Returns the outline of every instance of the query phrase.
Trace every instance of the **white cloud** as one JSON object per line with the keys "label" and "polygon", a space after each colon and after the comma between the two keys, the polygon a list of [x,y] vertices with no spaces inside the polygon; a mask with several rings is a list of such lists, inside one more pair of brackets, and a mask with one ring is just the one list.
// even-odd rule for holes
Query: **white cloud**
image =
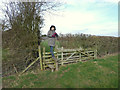
{"label": "white cloud", "polygon": [[[45,20],[46,26],[43,28],[44,32],[42,33],[46,33],[49,28],[48,29],[48,25],[50,27],[51,24],[53,24],[57,26],[58,28],[62,28],[60,27],[65,28],[66,28],[66,32],[70,32],[74,29],[78,29],[84,25],[86,24],[95,23],[95,22],[98,18],[95,13],[83,12],[71,12],[67,11],[69,12],[65,12],[64,11],[63,16],[53,16],[47,15],[45,16],[46,20],[46,22]],[[58,32],[61,32],[61,31],[64,32],[64,30],[60,30],[60,31],[58,29]]]}
{"label": "white cloud", "polygon": [[118,23],[116,22],[105,22],[107,23],[95,24],[94,26],[94,24],[90,26],[86,27],[89,29],[84,33],[88,33],[91,34],[89,33],[94,34],[98,34],[96,35],[100,34],[98,35],[102,34],[100,35],[105,35],[113,33],[116,33],[117,35],[118,31]]}
{"label": "white cloud", "polygon": [[[67,11],[63,12],[61,16],[57,16],[51,15],[52,16],[46,15],[45,17],[46,19],[45,24],[46,24],[44,28],[43,29],[43,33],[46,34],[49,29],[49,28],[53,23],[57,28],[57,32],[60,33],[83,33],[97,35],[112,35],[113,33],[113,36],[117,35],[118,32],[117,19],[114,17],[116,15],[117,17],[117,14],[113,14],[111,15],[115,15],[112,17],[107,16],[110,11],[108,10],[107,9],[107,3],[103,3],[105,2],[109,2],[110,4],[108,5],[115,5],[118,0],[100,0],[102,1],[94,0],[66,0],[67,3],[73,6],[73,10],[69,9],[69,6],[67,10]],[[103,7],[102,9],[100,8],[98,9],[102,11],[95,10],[91,10],[87,9],[86,10],[84,9],[94,5],[93,3],[98,4],[95,6]],[[80,6],[80,8],[76,7],[76,5]],[[104,7],[106,8],[104,11]],[[87,3],[90,2],[92,3]],[[59,12],[58,14],[60,14]],[[115,21],[112,21],[113,20]]]}
{"label": "white cloud", "polygon": [[114,32],[114,36],[117,35],[118,31],[118,24],[116,20],[116,22],[112,22],[111,20],[111,22],[106,20],[106,17],[101,17],[98,13],[90,12],[83,12],[71,11],[73,12],[68,11],[66,12],[64,12],[63,15],[59,16],[46,15],[45,18],[46,18],[45,23],[46,24],[44,28],[43,29],[43,33],[46,34],[47,34],[48,31],[50,26],[53,25],[55,25],[57,28],[57,32],[60,33],[82,33],[96,35],[112,35]]}
{"label": "white cloud", "polygon": [[104,23],[98,23],[84,26],[80,27],[79,28],[79,29],[74,31],[74,30],[70,33],[81,33],[94,35],[98,35],[111,36],[118,36],[118,23],[116,22],[106,22]]}
{"label": "white cloud", "polygon": [[118,0],[64,0],[67,4],[74,5],[81,3],[94,3],[99,2],[97,3],[103,2],[114,3],[118,3],[120,1]]}
{"label": "white cloud", "polygon": [[[118,1],[120,0],[103,0],[105,2],[116,3],[120,2]],[[101,0],[101,1],[102,1],[102,0]]]}

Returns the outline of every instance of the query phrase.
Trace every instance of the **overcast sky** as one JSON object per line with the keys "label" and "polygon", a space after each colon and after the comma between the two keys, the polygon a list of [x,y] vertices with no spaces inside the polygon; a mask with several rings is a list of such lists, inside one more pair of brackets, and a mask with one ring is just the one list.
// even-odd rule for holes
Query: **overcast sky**
{"label": "overcast sky", "polygon": [[[59,0],[64,2],[67,4],[63,4],[64,9],[61,10],[57,12],[54,13],[58,15],[48,14],[48,13],[44,15],[45,21],[45,25],[41,32],[46,35],[51,25],[55,25],[57,29],[56,31],[58,34],[60,33],[64,34],[69,33],[75,34],[76,33],[81,33],[94,35],[109,36],[118,36],[118,0]],[[0,17],[2,15],[1,11],[0,13]],[[0,6],[2,5],[0,2]],[[0,0],[2,1],[4,0]]]}
{"label": "overcast sky", "polygon": [[43,29],[43,34],[47,34],[48,31],[50,26],[53,25],[55,25],[57,29],[56,32],[65,34],[68,33],[81,33],[94,35],[109,36],[118,36],[118,0],[66,0],[65,9],[60,12],[60,11],[57,13],[58,15],[59,16],[55,15],[46,14],[45,19],[45,27]]}

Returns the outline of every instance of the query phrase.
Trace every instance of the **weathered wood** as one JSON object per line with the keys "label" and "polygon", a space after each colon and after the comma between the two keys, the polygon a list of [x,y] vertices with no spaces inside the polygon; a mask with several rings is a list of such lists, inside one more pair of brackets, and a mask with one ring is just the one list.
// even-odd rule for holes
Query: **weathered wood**
{"label": "weathered wood", "polygon": [[58,59],[58,52],[57,54],[57,61]]}
{"label": "weathered wood", "polygon": [[[64,52],[63,51],[63,56],[70,55],[75,52],[75,51],[71,53],[66,52],[68,53]],[[80,53],[85,54],[86,52],[82,52]],[[58,53],[59,57],[61,54],[62,53]],[[94,53],[93,51],[92,53]],[[87,53],[88,53],[89,52],[87,52]]]}
{"label": "weathered wood", "polygon": [[54,64],[52,65],[47,64],[43,67],[45,68],[49,67],[51,70],[53,72],[55,68]]}
{"label": "weathered wood", "polygon": [[45,65],[42,67],[46,68],[49,66]]}
{"label": "weathered wood", "polygon": [[41,70],[43,70],[42,61],[41,52],[40,45],[38,46],[39,56],[40,62]]}
{"label": "weathered wood", "polygon": [[46,62],[43,64],[54,64],[54,62]]}
{"label": "weathered wood", "polygon": [[16,73],[18,73],[17,69],[13,63],[13,66],[15,70]]}
{"label": "weathered wood", "polygon": [[81,50],[79,53],[79,61],[81,61]]}
{"label": "weathered wood", "polygon": [[82,50],[80,51],[85,51],[78,48],[79,49],[64,49],[60,48],[58,49],[60,53],[61,51],[66,52],[70,52],[71,51],[72,52]]}
{"label": "weathered wood", "polygon": [[[57,59],[56,57],[57,61],[55,61],[56,66],[54,67],[56,67],[56,71],[58,71],[58,57],[57,55]],[[55,48],[55,52],[57,52],[56,56],[58,53],[58,49],[57,51],[58,45],[56,45]]]}
{"label": "weathered wood", "polygon": [[66,61],[73,56],[76,52],[73,53],[73,54],[66,59]]}
{"label": "weathered wood", "polygon": [[[44,58],[45,54],[45,47],[43,47],[43,65],[45,66],[44,61],[45,61],[45,56]],[[45,68],[44,66],[44,71],[45,69]]]}
{"label": "weathered wood", "polygon": [[[52,57],[51,52],[47,52],[47,54],[44,49],[43,52],[43,56],[44,60],[43,65],[44,63],[44,68],[47,67],[49,67],[53,73],[54,69],[52,68],[56,68],[56,66],[55,60],[52,59]],[[55,58],[57,56],[57,52],[54,52]]]}
{"label": "weathered wood", "polygon": [[79,58],[79,54],[76,54],[72,56],[75,58]]}
{"label": "weathered wood", "polygon": [[[72,63],[76,63],[83,60],[87,60],[91,58],[95,58],[96,57],[95,53],[96,52],[88,49],[80,49],[82,48],[76,49],[63,49],[63,47],[59,49],[56,49],[55,47],[55,51],[54,55],[55,53],[58,60],[59,58],[59,61],[57,65],[59,64],[60,65]],[[51,57],[52,57],[50,54],[50,52],[45,53],[47,52],[42,52],[45,54],[43,56],[45,60],[45,63],[43,64],[49,65],[54,64],[54,62]],[[44,67],[46,67],[45,65]],[[48,65],[47,67],[49,67]],[[55,67],[57,67],[56,65]]]}
{"label": "weathered wood", "polygon": [[36,61],[40,60],[41,71],[42,69],[43,71],[42,63],[42,59],[41,55],[40,44],[38,47],[39,57],[34,60],[30,65],[27,65],[29,66],[25,68],[19,75],[23,74],[26,70],[28,70]]}
{"label": "weathered wood", "polygon": [[44,61],[46,62],[47,61],[53,61],[53,59],[51,58],[47,58],[46,60],[46,57]]}
{"label": "weathered wood", "polygon": [[56,68],[54,66],[54,65],[47,65],[52,69]]}
{"label": "weathered wood", "polygon": [[62,48],[61,55],[61,60],[63,66],[63,46]]}
{"label": "weathered wood", "polygon": [[[42,57],[47,58],[52,57],[52,55],[45,55]],[[58,54],[54,55],[56,58],[57,55]]]}
{"label": "weathered wood", "polygon": [[94,50],[94,59],[97,59],[97,50],[98,49]]}
{"label": "weathered wood", "polygon": [[[21,74],[23,73],[29,68],[38,60],[40,60],[40,64],[41,68],[42,71],[44,67],[44,70],[46,66],[47,67],[51,68],[52,72],[53,70],[53,68],[58,68],[58,64],[60,65],[72,63],[76,63],[80,61],[88,60],[92,58],[97,58],[97,48],[96,50],[84,49],[78,48],[80,49],[63,49],[63,47],[60,49],[55,48],[55,52],[54,53],[55,57],[57,57],[57,61],[59,58],[59,62],[58,63],[54,60],[50,57],[52,57],[51,52],[45,52],[45,47],[43,47],[43,52],[41,57],[41,53],[40,46],[38,46],[39,56],[39,57],[32,62],[28,67],[23,70]],[[42,60],[43,58],[43,62]]]}
{"label": "weathered wood", "polygon": [[[50,52],[42,52],[47,55],[48,53],[48,55],[52,53]],[[54,52],[55,55],[57,52]]]}
{"label": "weathered wood", "polygon": [[29,66],[22,71],[23,72],[19,74],[21,75],[22,74],[29,68],[38,60],[39,60],[39,57],[33,61]]}

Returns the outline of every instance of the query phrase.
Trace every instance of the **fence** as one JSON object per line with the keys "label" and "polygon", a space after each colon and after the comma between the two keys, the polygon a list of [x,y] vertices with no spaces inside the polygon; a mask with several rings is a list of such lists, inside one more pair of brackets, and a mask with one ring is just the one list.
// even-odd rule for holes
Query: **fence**
{"label": "fence", "polygon": [[[56,57],[58,61],[58,65],[70,64],[71,63],[76,63],[80,61],[86,60],[93,59],[97,58],[97,50],[86,49],[86,50],[81,48],[77,49],[65,49],[62,47],[63,48],[59,48],[55,49],[55,53],[54,51],[55,57]],[[43,58],[43,66],[44,70],[46,68],[51,68],[51,65],[53,65],[52,69],[53,68],[56,68],[56,65],[54,60],[53,60],[50,52],[45,52],[45,46],[43,49],[43,56],[42,54]]]}
{"label": "fence", "polygon": [[[93,59],[97,58],[97,50],[85,49],[80,48],[76,49],[64,49],[63,47],[61,48],[57,48],[56,46],[54,54],[57,59],[58,63],[57,64],[58,66],[66,64],[75,63],[85,60]],[[21,74],[23,73],[29,68],[37,61],[40,60],[40,66],[41,70],[46,70],[44,69],[49,68],[53,71],[57,66],[56,65],[56,61],[52,59],[52,56],[50,52],[45,52],[45,47],[43,47],[43,51],[41,54],[40,45],[38,48],[39,53],[39,57],[32,62],[27,68],[25,68]]]}

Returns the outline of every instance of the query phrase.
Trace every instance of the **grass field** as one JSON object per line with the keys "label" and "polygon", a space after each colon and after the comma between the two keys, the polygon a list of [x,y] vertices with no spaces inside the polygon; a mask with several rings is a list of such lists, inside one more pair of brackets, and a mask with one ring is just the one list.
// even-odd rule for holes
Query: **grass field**
{"label": "grass field", "polygon": [[20,76],[19,77],[15,75],[6,77],[3,78],[3,87],[7,88],[11,87],[9,88],[117,88],[118,86],[118,55],[113,55],[115,56],[108,55],[103,58],[99,59],[95,59],[84,62],[80,62],[75,64],[71,64],[63,66],[61,66],[57,72],[45,71],[39,71],[39,69],[36,69],[36,71],[29,72],[29,71]]}

